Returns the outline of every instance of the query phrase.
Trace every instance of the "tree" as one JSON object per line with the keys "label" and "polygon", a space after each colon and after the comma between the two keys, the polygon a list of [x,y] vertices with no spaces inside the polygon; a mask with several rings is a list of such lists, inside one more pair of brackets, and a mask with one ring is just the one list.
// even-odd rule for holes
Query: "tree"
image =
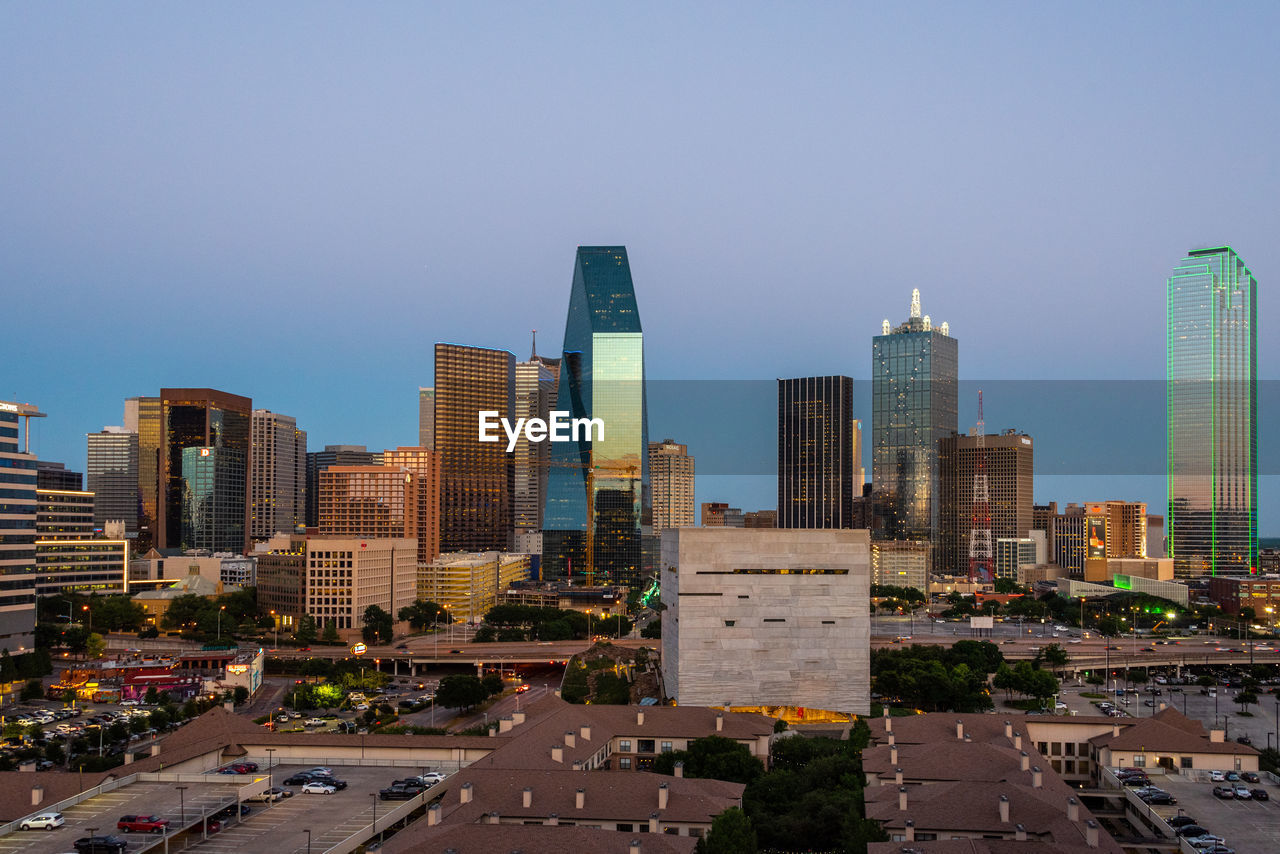
{"label": "tree", "polygon": [[149,705],[154,705],[158,703],[158,692],[154,686],[149,686],[145,694],[143,700],[144,704]]}
{"label": "tree", "polygon": [[137,633],[138,639],[153,639],[159,637],[159,629],[153,625],[148,625]]}
{"label": "tree", "polygon": [[488,695],[492,695],[501,694],[504,688],[502,679],[500,675],[495,673],[488,673],[482,679],[482,684]]}
{"label": "tree", "polygon": [[305,644],[310,644],[315,642],[317,638],[317,628],[315,618],[309,614],[304,614],[300,618],[295,636],[297,640]]}
{"label": "tree", "polygon": [[21,692],[21,699],[25,701],[28,700],[41,699],[44,695],[42,681],[38,679],[31,679],[26,682]]}
{"label": "tree", "polygon": [[1058,643],[1052,643],[1041,650],[1040,655],[1047,664],[1056,671],[1064,667],[1069,662],[1069,656],[1066,650]]}
{"label": "tree", "polygon": [[1252,622],[1256,619],[1256,610],[1251,606],[1244,606],[1239,609],[1239,616],[1243,621]]}
{"label": "tree", "polygon": [[709,833],[704,839],[700,839],[696,850],[710,854],[755,854],[758,850],[757,835],[748,816],[738,807],[732,807],[715,816]]}
{"label": "tree", "polygon": [[10,683],[17,680],[19,676],[18,669],[6,647],[0,654],[0,682]]}
{"label": "tree", "polygon": [[655,758],[652,770],[657,773],[673,775],[676,761],[684,762],[684,775],[688,777],[717,779],[730,782],[749,783],[764,772],[763,764],[751,754],[746,746],[736,741],[719,736],[709,736],[691,741],[686,751],[668,751]]}
{"label": "tree", "polygon": [[1024,593],[1023,588],[1020,587],[1014,579],[1006,578],[997,578],[994,582],[994,592],[997,594],[1003,594]]}
{"label": "tree", "polygon": [[1097,630],[1100,635],[1110,637],[1118,635],[1122,632],[1123,628],[1121,622],[1117,617],[1111,615],[1107,615],[1100,618],[1097,623]]}
{"label": "tree", "polygon": [[417,599],[410,605],[401,608],[397,615],[398,619],[403,622],[408,622],[411,628],[416,631],[421,631],[432,625],[442,616],[446,614],[445,609],[433,601],[421,599]]}
{"label": "tree", "polygon": [[88,636],[86,644],[86,653],[88,657],[94,659],[101,658],[105,651],[106,647],[106,642],[102,635],[97,633],[93,633]]}
{"label": "tree", "polygon": [[435,701],[437,705],[454,708],[469,709],[484,701],[489,695],[479,678],[472,675],[451,675],[442,677],[435,694]]}
{"label": "tree", "polygon": [[165,613],[162,621],[165,626],[176,629],[199,627],[207,615],[212,614],[212,618],[215,622],[217,609],[207,598],[193,594],[184,594],[173,599]]}
{"label": "tree", "polygon": [[1235,697],[1235,702],[1241,706],[1241,714],[1246,713],[1248,705],[1257,703],[1258,699],[1256,692],[1248,690],[1241,690]]}
{"label": "tree", "polygon": [[73,706],[77,698],[75,690],[68,687],[62,694],[62,700],[66,706]]}
{"label": "tree", "polygon": [[661,619],[654,619],[648,623],[642,628],[640,633],[642,638],[649,639],[660,639],[662,635],[662,624]]}
{"label": "tree", "polygon": [[[496,641],[497,633],[493,626],[483,625],[473,634],[472,641],[478,643],[488,643]],[[509,628],[502,631],[511,631]]]}
{"label": "tree", "polygon": [[331,619],[325,621],[324,628],[320,639],[327,644],[335,644],[340,642],[340,637],[335,620]]}
{"label": "tree", "polygon": [[388,643],[393,639],[394,621],[391,615],[377,605],[369,605],[365,610],[362,617],[363,624],[362,637],[366,643]]}
{"label": "tree", "polygon": [[233,701],[235,705],[242,705],[250,696],[249,690],[244,686],[236,686],[233,693]]}

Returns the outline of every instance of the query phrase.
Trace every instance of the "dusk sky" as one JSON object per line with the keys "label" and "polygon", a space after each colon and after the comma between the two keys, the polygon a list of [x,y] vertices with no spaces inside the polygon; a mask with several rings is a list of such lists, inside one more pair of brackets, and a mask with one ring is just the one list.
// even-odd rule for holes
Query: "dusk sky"
{"label": "dusk sky", "polygon": [[[917,286],[926,312],[959,339],[961,380],[998,390],[1004,380],[1134,380],[1102,386],[1139,416],[1114,419],[1115,443],[1147,455],[1127,471],[1047,474],[1040,461],[1082,454],[1071,438],[1108,436],[1096,413],[1040,393],[1016,400],[987,391],[987,426],[1037,432],[1037,500],[1145,499],[1163,514],[1165,280],[1190,247],[1232,244],[1259,278],[1259,364],[1264,380],[1277,380],[1273,288],[1280,278],[1280,53],[1280,5],[1272,3],[945,3],[635,4],[9,3],[0,7],[0,279],[3,283],[0,398],[39,404],[32,451],[83,471],[86,432],[121,422],[123,399],[169,386],[221,388],[297,418],[313,450],[338,442],[383,448],[417,443],[416,387],[432,383],[432,344],[438,340],[509,349],[525,359],[536,327],[541,353],[559,351],[577,244],[626,244],[646,338],[647,375],[654,380],[760,380],[827,373],[870,378],[871,340],[884,318],[901,323]],[[690,425],[688,411],[650,411],[650,438],[671,436],[707,461],[727,447],[774,448],[772,401],[760,415]],[[1280,534],[1280,495],[1272,439],[1280,402],[1269,388],[1260,395],[1261,533]],[[703,477],[697,499],[771,508],[777,498],[767,471]],[[966,384],[961,430],[976,417]]]}

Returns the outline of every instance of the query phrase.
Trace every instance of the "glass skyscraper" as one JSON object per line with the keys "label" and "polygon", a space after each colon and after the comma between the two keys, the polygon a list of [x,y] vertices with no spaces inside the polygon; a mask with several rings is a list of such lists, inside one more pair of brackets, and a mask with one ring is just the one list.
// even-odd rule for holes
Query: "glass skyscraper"
{"label": "glass skyscraper", "polygon": [[646,404],[644,378],[643,336],[625,247],[578,247],[563,347],[556,410],[568,412],[571,418],[595,418],[603,423],[603,438],[593,431],[580,431],[577,441],[551,443],[543,542],[543,576],[606,584],[640,585],[652,572],[653,548],[649,507]]}
{"label": "glass skyscraper", "polygon": [[1257,351],[1256,279],[1233,249],[1224,246],[1191,251],[1177,266],[1168,281],[1167,314],[1168,339],[1167,356],[1168,544],[1178,577],[1256,571],[1258,564],[1257,523]]}
{"label": "glass skyscraper", "polygon": [[938,442],[957,430],[958,347],[945,322],[935,329],[928,315],[921,316],[919,290],[913,290],[910,317],[894,329],[885,319],[881,335],[873,337],[872,398],[873,486],[893,496],[885,533],[889,539],[935,540],[940,526]]}
{"label": "glass skyscraper", "polygon": [[29,414],[38,418],[35,408],[25,404],[0,401],[0,646],[15,655],[32,647],[36,612],[36,583],[37,459],[19,446],[19,419]]}
{"label": "glass skyscraper", "polygon": [[825,376],[778,380],[778,499],[777,528],[826,529],[853,527],[853,500],[855,496],[854,451],[856,445],[853,412],[853,380],[846,376]]}

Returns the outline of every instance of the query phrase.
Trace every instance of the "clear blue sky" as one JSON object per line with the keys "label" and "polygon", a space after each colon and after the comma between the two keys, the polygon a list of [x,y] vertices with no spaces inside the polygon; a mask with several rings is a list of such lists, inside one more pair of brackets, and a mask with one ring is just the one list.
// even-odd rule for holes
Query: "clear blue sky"
{"label": "clear blue sky", "polygon": [[[830,373],[870,376],[870,339],[883,319],[904,320],[912,286],[923,290],[924,310],[959,337],[962,379],[1163,379],[1165,276],[1190,246],[1232,243],[1261,280],[1259,348],[1265,378],[1277,340],[1270,286],[1279,280],[1280,5],[1163,3],[425,4],[3,4],[0,18],[0,279],[3,296],[0,398],[36,402],[50,415],[33,433],[39,455],[83,467],[84,433],[121,420],[122,398],[171,386],[217,386],[298,418],[315,447],[342,442],[381,448],[416,441],[416,387],[432,382],[431,343],[448,340],[527,352],[530,328],[552,352],[562,336],[575,245],[622,242],[630,251],[652,379],[758,379]],[[1038,483],[1037,500],[1129,497],[1164,503],[1159,471],[1144,477],[1065,477]],[[772,487],[758,477],[702,483],[699,498],[771,507]],[[1032,428],[1046,416],[989,400],[988,425]],[[1264,532],[1280,532],[1280,498],[1270,476],[1262,484]],[[1125,441],[1147,447],[1163,443],[1160,418],[1136,426]],[[677,420],[650,424],[653,439],[674,433]],[[1090,416],[1065,410],[1056,422]]]}

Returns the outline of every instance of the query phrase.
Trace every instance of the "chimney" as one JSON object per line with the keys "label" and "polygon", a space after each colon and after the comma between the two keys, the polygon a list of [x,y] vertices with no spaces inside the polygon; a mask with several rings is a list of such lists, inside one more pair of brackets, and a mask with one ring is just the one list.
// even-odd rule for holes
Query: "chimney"
{"label": "chimney", "polygon": [[488,815],[488,824],[492,825],[496,825],[500,823],[500,818],[499,813],[495,811],[491,811]]}
{"label": "chimney", "polygon": [[431,805],[428,810],[427,813],[428,826],[434,826],[439,823],[441,815],[441,804],[438,802]]}
{"label": "chimney", "polygon": [[1042,769],[1038,766],[1034,766],[1032,769],[1032,782],[1033,788],[1041,788],[1043,784]]}
{"label": "chimney", "polygon": [[724,717],[723,712],[718,712],[716,715],[715,724],[717,733],[723,731]]}
{"label": "chimney", "polygon": [[963,740],[966,744],[971,742],[971,735],[966,733],[964,736]]}
{"label": "chimney", "polygon": [[1008,823],[1010,819],[1009,810],[1009,799],[1007,795],[1001,794],[999,801],[999,813],[1001,823]]}
{"label": "chimney", "polygon": [[1015,749],[1020,750],[1022,749],[1022,737],[1020,732],[1015,732],[1014,737],[1014,745]]}
{"label": "chimney", "polygon": [[1005,720],[1004,725],[1005,737],[1011,739],[1012,739],[1013,733],[1011,721]]}
{"label": "chimney", "polygon": [[643,710],[637,710],[637,718],[636,722],[638,726],[643,726],[644,720],[645,715]]}
{"label": "chimney", "polygon": [[460,804],[467,804],[471,802],[473,791],[471,782],[466,782],[461,786],[460,795]]}
{"label": "chimney", "polygon": [[553,761],[559,764],[563,763],[563,745],[554,745],[551,749],[551,757]]}
{"label": "chimney", "polygon": [[36,806],[43,802],[44,796],[44,790],[43,786],[37,785],[32,787],[31,792],[31,805]]}
{"label": "chimney", "polygon": [[1212,729],[1209,731],[1210,743],[1224,743],[1225,739],[1225,729]]}
{"label": "chimney", "polygon": [[632,839],[629,845],[628,854],[641,854],[641,842],[637,839]]}
{"label": "chimney", "polygon": [[1073,822],[1079,822],[1079,801],[1074,797],[1069,797],[1068,801],[1067,812],[1068,819]]}
{"label": "chimney", "polygon": [[495,737],[498,733],[498,726],[495,724],[489,726],[487,735],[490,737]]}
{"label": "chimney", "polygon": [[1117,723],[1113,723],[1113,729],[1112,734],[1113,738],[1120,736],[1120,725]]}
{"label": "chimney", "polygon": [[898,750],[896,746],[890,745],[890,763],[896,766],[898,762]]}
{"label": "chimney", "polygon": [[124,765],[128,765],[133,763],[134,759],[134,754],[132,750],[127,750],[124,754]]}
{"label": "chimney", "polygon": [[559,822],[557,813],[551,813],[548,817],[546,824],[550,826],[558,826]]}
{"label": "chimney", "polygon": [[883,718],[884,724],[884,728],[886,733],[892,732],[892,718],[887,715]]}
{"label": "chimney", "polygon": [[522,794],[522,804],[525,809],[531,807],[532,795],[532,787],[524,787]]}
{"label": "chimney", "polygon": [[882,713],[883,717],[887,720],[890,716],[890,708],[887,704],[882,707]]}
{"label": "chimney", "polygon": [[964,736],[964,730],[963,721],[957,718],[956,725],[956,740],[963,740]]}
{"label": "chimney", "polygon": [[583,762],[579,760],[575,760],[572,764],[572,770],[577,771],[585,770]]}
{"label": "chimney", "polygon": [[898,807],[899,811],[906,811],[908,799],[907,796],[907,788],[901,785],[898,789]]}
{"label": "chimney", "polygon": [[1157,711],[1163,711],[1166,707],[1167,709],[1167,705],[1165,702],[1161,701],[1158,705],[1158,707]]}
{"label": "chimney", "polygon": [[913,820],[909,819],[905,821],[905,841],[910,842],[915,842],[915,829]]}
{"label": "chimney", "polygon": [[890,732],[887,737],[887,744],[891,745],[891,746],[896,744],[896,738],[894,733]]}
{"label": "chimney", "polygon": [[684,774],[684,765],[683,761],[676,761],[674,764],[674,776],[677,778],[683,778]]}
{"label": "chimney", "polygon": [[658,833],[659,831],[658,813],[651,813],[648,822],[648,833]]}
{"label": "chimney", "polygon": [[580,810],[584,808],[585,796],[585,788],[580,787],[576,790],[575,807]]}
{"label": "chimney", "polygon": [[156,743],[150,744],[150,756],[156,756],[160,754],[161,748],[160,744]]}
{"label": "chimney", "polygon": [[576,734],[571,730],[565,732],[564,737],[565,746],[572,748],[576,747]]}
{"label": "chimney", "polygon": [[1096,848],[1099,846],[1099,834],[1097,822],[1091,819],[1086,824],[1086,843],[1089,848]]}
{"label": "chimney", "polygon": [[659,785],[658,794],[658,808],[661,810],[667,808],[668,800],[668,786],[665,782]]}
{"label": "chimney", "polygon": [[1030,769],[1029,760],[1029,756],[1024,750],[1020,754],[1020,759],[1021,763],[1020,767],[1022,771],[1027,771]]}
{"label": "chimney", "polygon": [[520,711],[516,711],[511,716],[513,725],[520,725],[526,720],[526,714]]}
{"label": "chimney", "polygon": [[499,733],[503,734],[508,732],[512,729],[513,725],[511,718],[507,716],[499,719]]}
{"label": "chimney", "polygon": [[585,741],[591,741],[591,728],[589,724],[582,724],[580,727],[580,737]]}
{"label": "chimney", "polygon": [[898,767],[894,769],[895,771],[895,784],[901,786],[903,782],[903,771],[901,767]]}
{"label": "chimney", "polygon": [[1015,827],[1015,841],[1026,841],[1027,837],[1025,826],[1022,824],[1017,824]]}

